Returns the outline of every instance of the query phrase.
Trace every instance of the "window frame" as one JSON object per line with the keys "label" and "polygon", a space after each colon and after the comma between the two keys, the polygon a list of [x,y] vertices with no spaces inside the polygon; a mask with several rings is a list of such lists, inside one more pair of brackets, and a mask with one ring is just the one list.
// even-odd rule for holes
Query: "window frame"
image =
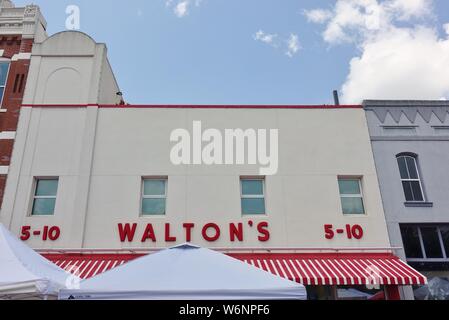
{"label": "window frame", "polygon": [[[399,174],[401,182],[401,185],[406,203],[415,204],[427,203],[427,198],[424,189],[421,177],[420,168],[418,164],[418,155],[413,153],[401,153],[397,155],[396,156],[396,161],[398,165]],[[403,182],[418,182],[423,200],[407,200],[404,187]],[[400,158],[404,158],[408,176],[410,177],[410,172],[408,164],[406,160],[409,158],[413,159],[418,178],[416,179],[409,178],[407,179],[403,179],[401,175],[401,172],[399,164],[399,160]],[[412,189],[412,193],[413,195],[413,191]]]}
{"label": "window frame", "polygon": [[0,88],[3,87],[3,92],[2,96],[0,100],[0,109],[4,108],[3,107],[3,103],[4,99],[9,76],[11,65],[11,61],[9,60],[0,60],[0,64],[6,63],[8,64],[8,68],[6,74],[5,83],[4,85],[0,85]]}
{"label": "window frame", "polygon": [[[163,217],[167,216],[167,209],[168,187],[168,177],[160,176],[151,176],[149,177],[142,177],[141,180],[141,184],[140,205],[140,216],[143,217]],[[164,199],[165,201],[165,209],[163,214],[145,214],[143,211],[143,200],[145,199]],[[145,181],[149,181],[147,180],[160,181],[164,181],[165,185],[164,191],[164,195],[146,195],[144,194],[145,190]]]}
{"label": "window frame", "polygon": [[[243,217],[254,216],[266,216],[267,214],[266,201],[266,178],[264,177],[240,177],[240,198],[241,214]],[[263,199],[264,207],[264,213],[258,214],[247,214],[243,212],[242,200],[244,199]],[[261,181],[262,183],[262,195],[244,195],[243,192],[243,181]]]}
{"label": "window frame", "polygon": [[[340,200],[341,210],[343,215],[346,216],[362,216],[367,215],[367,211],[365,199],[364,195],[363,182],[362,183],[363,177],[361,176],[338,176],[337,179],[337,183]],[[342,198],[360,198],[362,202],[363,209],[363,213],[345,213],[344,211]],[[340,180],[356,180],[358,181],[360,193],[358,194],[343,194],[340,192],[340,188],[339,184]]]}
{"label": "window frame", "polygon": [[[420,244],[421,248],[421,253],[423,258],[410,258],[406,257],[407,261],[412,262],[449,262],[449,252],[446,252],[446,248],[445,248],[443,240],[441,231],[440,227],[446,227],[449,225],[445,224],[433,225],[429,224],[429,225],[424,224],[420,225],[408,224],[400,224],[401,239],[403,244],[404,253],[405,251],[405,246],[404,241],[402,235],[402,227],[413,227],[417,228],[418,233],[418,237]],[[422,235],[421,228],[425,228],[428,227],[432,227],[437,229],[437,233],[439,241],[440,247],[443,257],[444,258],[427,258],[427,256]]]}
{"label": "window frame", "polygon": [[[60,177],[34,177],[33,182],[31,207],[29,210],[29,216],[32,217],[48,217],[55,216],[56,212],[57,198],[59,190]],[[40,181],[44,181],[47,180],[56,180],[57,182],[57,187],[56,194],[53,196],[40,196],[36,195],[39,182]],[[55,201],[55,205],[53,209],[53,213],[51,214],[34,214],[35,200],[38,199],[54,199]]]}

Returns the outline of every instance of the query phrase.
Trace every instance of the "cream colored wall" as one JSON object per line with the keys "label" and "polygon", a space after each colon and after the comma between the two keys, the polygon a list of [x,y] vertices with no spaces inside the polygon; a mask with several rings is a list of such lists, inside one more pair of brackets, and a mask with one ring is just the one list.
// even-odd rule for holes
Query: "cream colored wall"
{"label": "cream colored wall", "polygon": [[[172,233],[178,237],[178,242],[183,242],[182,222],[195,222],[197,226],[193,233],[193,242],[206,246],[230,247],[234,246],[301,247],[389,247],[389,242],[363,109],[317,110],[184,109],[106,109],[90,107],[73,109],[56,109],[24,108],[21,116],[11,174],[17,178],[8,181],[5,204],[1,213],[1,221],[7,223],[16,234],[23,225],[57,225],[61,227],[61,238],[53,243],[33,239],[27,242],[35,248],[108,248],[170,246],[174,243],[165,243],[163,229],[165,223],[171,223]],[[279,129],[279,174],[266,177],[266,197],[267,217],[242,217],[240,208],[239,177],[243,175],[258,175],[258,166],[173,166],[169,158],[171,144],[169,140],[171,131],[178,128],[191,129],[193,120],[202,120],[203,128],[232,129],[236,128]],[[168,176],[167,216],[162,217],[139,217],[141,176]],[[34,176],[61,176],[55,217],[28,217]],[[341,209],[337,180],[338,175],[363,176],[363,190],[367,214],[363,216],[344,216]],[[349,240],[341,235],[330,241],[324,238],[323,224],[332,224],[343,229],[346,224],[360,224],[366,230],[363,240]],[[199,227],[208,222],[214,222],[222,226],[222,238],[210,244],[202,239]],[[139,223],[135,243],[121,243],[118,236],[117,223]],[[246,224],[250,219],[256,221],[269,221],[271,240],[264,243],[257,241],[257,233]],[[245,242],[229,242],[227,226],[230,222],[245,223]],[[140,238],[147,223],[153,223],[159,242],[141,244]]]}
{"label": "cream colored wall", "polygon": [[74,31],[66,31],[54,35],[42,42],[34,45],[32,55],[30,69],[24,96],[24,104],[95,104],[99,103],[116,104],[121,100],[116,94],[119,88],[107,58],[107,49],[105,45],[96,43],[93,39],[83,33]]}

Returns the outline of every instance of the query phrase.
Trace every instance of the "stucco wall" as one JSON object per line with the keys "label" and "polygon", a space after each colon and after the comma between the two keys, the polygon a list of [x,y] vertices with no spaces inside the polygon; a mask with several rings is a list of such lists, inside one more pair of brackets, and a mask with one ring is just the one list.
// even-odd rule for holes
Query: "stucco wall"
{"label": "stucco wall", "polygon": [[[388,247],[389,243],[365,117],[362,109],[297,110],[281,109],[194,109],[104,108],[91,107],[69,109],[23,108],[11,172],[16,177],[7,185],[8,201],[3,210],[1,218],[16,234],[24,224],[39,228],[45,225],[58,225],[61,229],[61,238],[53,242],[32,238],[27,242],[35,248],[113,248],[174,245],[164,241],[164,224],[171,223],[171,234],[178,236],[178,242],[185,242],[182,223],[187,222],[197,223],[191,241],[204,246],[233,247]],[[245,165],[223,166],[174,166],[169,159],[170,149],[174,144],[169,141],[171,130],[184,128],[190,131],[194,120],[202,121],[203,128],[230,129],[240,128],[279,129],[279,172],[275,175],[266,177],[266,199],[267,215],[260,217],[241,217],[239,176],[257,175],[259,166]],[[168,176],[167,215],[162,217],[139,217],[141,177],[153,175]],[[51,217],[29,217],[33,177],[60,176],[60,181],[55,215]],[[362,176],[364,197],[367,214],[360,216],[343,216],[341,207],[337,179],[340,176]],[[324,237],[324,224],[332,224],[337,228],[344,228],[346,224],[360,224],[366,232],[361,240],[349,239],[339,234],[332,241]],[[138,222],[136,241],[129,243],[120,243],[116,224]],[[211,243],[204,240],[199,229],[207,222],[217,223],[222,229],[222,235],[218,241]],[[230,222],[243,222],[245,227],[244,241],[231,243],[226,228]],[[269,222],[270,240],[262,243],[257,240],[258,233],[248,225],[248,220]],[[153,223],[158,241],[141,243],[140,238],[147,223]]]}

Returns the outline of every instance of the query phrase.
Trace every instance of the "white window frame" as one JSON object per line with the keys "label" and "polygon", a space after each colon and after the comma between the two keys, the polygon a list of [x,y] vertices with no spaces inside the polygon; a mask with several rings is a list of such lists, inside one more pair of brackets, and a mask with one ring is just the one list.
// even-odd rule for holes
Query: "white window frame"
{"label": "white window frame", "polygon": [[[243,212],[243,206],[241,209],[242,216],[253,216],[251,215],[260,216],[267,215],[266,210],[266,202],[265,195],[266,191],[265,182],[265,177],[241,177],[240,180],[240,191],[241,203],[243,199],[263,199],[265,212],[262,214],[247,214]],[[262,195],[244,195],[243,192],[243,181],[261,181],[262,183]]]}
{"label": "white window frame", "polygon": [[[166,177],[144,177],[142,178],[141,187],[141,192],[140,211],[140,215],[144,217],[166,216],[167,212],[167,200],[168,182],[168,178]],[[165,212],[162,214],[147,214],[143,212],[143,200],[146,199],[165,199]],[[164,181],[165,183],[165,194],[163,195],[145,195],[145,181],[150,181],[148,180],[157,181]]]}
{"label": "white window frame", "polygon": [[[441,232],[440,227],[441,229],[442,225],[403,225],[400,227],[413,227],[417,228],[418,232],[418,238],[420,243],[422,256],[424,258],[407,258],[407,261],[414,262],[449,262],[449,255],[448,257],[449,252],[446,252]],[[443,256],[443,258],[427,258],[427,256],[421,231],[421,228],[425,228],[426,227],[436,227],[439,240],[440,244],[440,248],[442,252]]]}
{"label": "white window frame", "polygon": [[[363,193],[362,182],[362,178],[360,177],[338,177],[338,184],[340,181],[351,180],[356,180],[358,181],[360,193],[358,194],[342,194],[339,189],[341,208],[342,206],[342,213],[347,216],[352,216],[350,215],[359,216],[366,215],[367,213],[364,196]],[[345,213],[343,207],[342,198],[360,198],[362,202],[363,209],[363,213],[354,214],[350,213]]]}
{"label": "white window frame", "polygon": [[[403,179],[401,176],[401,185],[403,189],[404,195],[405,198],[405,192],[403,184],[403,182],[419,182],[420,189],[423,200],[414,200],[410,201],[406,199],[407,204],[408,203],[424,203],[427,201],[426,198],[423,187],[420,174],[418,165],[417,158],[416,156],[406,155],[400,155],[396,157],[397,159],[398,164],[399,172],[400,173],[399,163],[398,160],[401,158],[405,158],[405,160],[409,158],[413,159],[416,172],[417,172],[417,179],[407,178],[409,179]],[[410,176],[410,172],[409,167],[407,161],[405,161],[405,163],[406,168],[409,178]],[[412,192],[413,194],[413,189]]]}
{"label": "white window frame", "polygon": [[[44,177],[46,178],[39,177],[35,177],[34,180],[33,196],[30,216],[36,217],[45,216],[53,216],[55,215],[56,207],[57,196],[59,188],[59,177]],[[55,206],[51,215],[46,215],[34,214],[34,210],[35,204],[36,199],[55,199]],[[55,195],[53,196],[40,196],[36,195],[39,181],[45,181],[48,180],[56,180],[58,185],[57,186],[57,190]]]}
{"label": "white window frame", "polygon": [[5,80],[5,84],[3,85],[4,86],[0,85],[0,88],[3,87],[3,94],[0,103],[0,108],[3,108],[3,102],[5,95],[6,88],[10,71],[11,65],[11,61],[9,60],[0,60],[0,64],[4,63],[8,63],[8,68]]}

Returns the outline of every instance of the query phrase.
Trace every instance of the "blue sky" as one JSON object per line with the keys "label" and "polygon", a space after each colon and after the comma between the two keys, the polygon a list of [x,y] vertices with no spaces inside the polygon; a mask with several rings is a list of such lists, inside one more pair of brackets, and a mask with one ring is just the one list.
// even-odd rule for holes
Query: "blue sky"
{"label": "blue sky", "polygon": [[[40,7],[48,23],[48,34],[65,30],[66,10],[67,5],[79,5],[82,31],[88,33],[97,41],[107,43],[111,63],[126,101],[130,103],[153,104],[319,104],[332,103],[332,89],[344,90],[344,102],[358,103],[361,98],[437,98],[449,97],[449,80],[445,75],[445,55],[449,53],[449,32],[445,33],[445,24],[449,23],[449,2],[445,0],[406,0],[421,4],[430,12],[406,14],[410,12],[395,5],[405,0],[339,0],[353,2],[359,12],[365,12],[362,2],[371,2],[371,8],[385,4],[385,12],[392,15],[380,27],[383,31],[364,31],[362,25],[342,22],[348,10],[336,7],[336,0],[190,0],[187,6],[182,7],[183,0],[57,0],[33,0]],[[429,57],[429,62],[418,56],[409,56],[416,46],[425,51],[433,45],[437,46],[436,58]],[[422,68],[433,61],[435,71],[429,71],[429,81],[422,83],[410,78],[421,78]],[[404,61],[400,67],[390,67],[397,64],[392,59],[373,57],[372,51],[384,52],[387,57],[403,51],[404,56],[395,56],[396,61]],[[288,41],[293,36],[298,38],[300,49],[287,55]],[[331,32],[337,24],[352,40],[343,40]],[[350,60],[357,57],[362,58],[360,63],[350,68]],[[391,27],[403,41],[386,38],[393,33]],[[374,73],[385,67],[393,76]],[[430,32],[418,34],[416,30],[420,25]],[[16,7],[31,1],[15,0]],[[313,16],[311,9],[318,9],[321,14]],[[441,73],[439,80],[433,80],[435,72]],[[402,31],[408,32],[409,37],[400,37]],[[324,37],[326,31],[334,38]],[[258,31],[262,31],[258,41],[256,35]],[[391,90],[399,82],[398,89]],[[394,48],[398,42],[401,48]]]}

